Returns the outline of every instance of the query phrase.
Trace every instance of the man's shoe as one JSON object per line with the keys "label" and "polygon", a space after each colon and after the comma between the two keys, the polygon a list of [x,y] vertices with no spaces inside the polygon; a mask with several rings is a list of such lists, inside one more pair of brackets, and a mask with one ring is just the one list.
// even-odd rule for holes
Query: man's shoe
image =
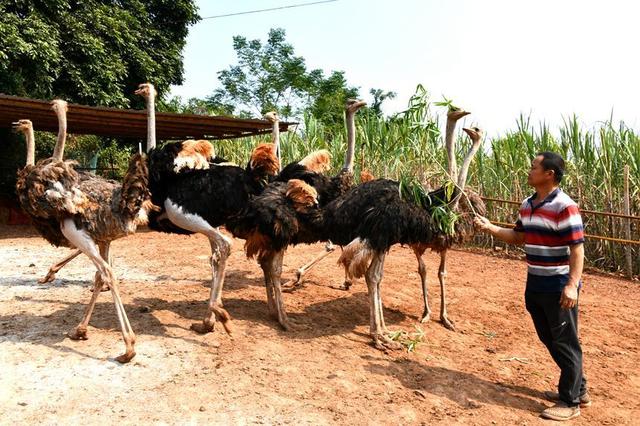
{"label": "man's shoe", "polygon": [[552,407],[546,409],[541,413],[541,417],[548,419],[559,421],[565,421],[573,419],[580,415],[580,406],[569,406],[565,403],[561,401]]}
{"label": "man's shoe", "polygon": [[[581,408],[585,408],[591,406],[592,404],[588,390],[586,393],[580,396],[580,406]],[[550,401],[554,402],[558,402],[560,401],[559,397],[559,393],[551,391],[545,391],[544,394],[545,398]]]}

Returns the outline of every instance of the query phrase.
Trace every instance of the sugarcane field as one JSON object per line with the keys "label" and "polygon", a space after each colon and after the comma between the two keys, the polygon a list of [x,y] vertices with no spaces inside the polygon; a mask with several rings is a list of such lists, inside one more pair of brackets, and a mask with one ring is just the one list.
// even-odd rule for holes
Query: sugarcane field
{"label": "sugarcane field", "polygon": [[640,6],[633,3],[450,1],[359,2],[355,0],[210,2],[198,0],[109,2],[11,1],[0,8],[0,425],[80,424],[191,425],[540,425],[544,424],[635,425],[640,415],[640,124],[633,27]]}

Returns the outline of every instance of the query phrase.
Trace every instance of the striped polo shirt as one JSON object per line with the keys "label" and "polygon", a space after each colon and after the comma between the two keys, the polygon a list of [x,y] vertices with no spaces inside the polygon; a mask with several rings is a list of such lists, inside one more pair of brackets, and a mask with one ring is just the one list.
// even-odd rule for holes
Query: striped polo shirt
{"label": "striped polo shirt", "polygon": [[540,292],[560,292],[569,280],[570,246],[584,242],[584,235],[583,224],[577,204],[558,187],[546,197],[541,203],[534,205],[537,194],[525,199],[521,205],[515,231],[525,233],[525,250],[528,267],[527,286],[527,291]]}

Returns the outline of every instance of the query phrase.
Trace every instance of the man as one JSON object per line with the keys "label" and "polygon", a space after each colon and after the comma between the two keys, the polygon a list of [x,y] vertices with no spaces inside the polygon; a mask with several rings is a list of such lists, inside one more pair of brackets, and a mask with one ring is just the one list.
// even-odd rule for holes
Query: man
{"label": "man", "polygon": [[502,228],[491,224],[488,219],[481,217],[475,219],[475,227],[509,243],[524,244],[528,268],[525,297],[526,308],[530,314],[539,338],[546,347],[561,371],[558,392],[545,392],[545,396],[557,404],[542,411],[542,417],[555,420],[567,420],[580,416],[580,408],[591,405],[582,366],[582,352],[578,336],[578,297],[584,257],[584,237],[582,220],[576,203],[559,188],[564,171],[564,161],[561,156],[550,152],[541,152],[532,161],[527,183],[535,189],[535,193],[524,201],[520,207],[519,216],[514,229]]}

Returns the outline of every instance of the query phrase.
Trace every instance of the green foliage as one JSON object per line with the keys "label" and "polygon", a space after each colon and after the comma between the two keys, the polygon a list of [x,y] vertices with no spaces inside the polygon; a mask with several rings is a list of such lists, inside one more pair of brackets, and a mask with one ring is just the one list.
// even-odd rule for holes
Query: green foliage
{"label": "green foliage", "polygon": [[417,348],[418,344],[424,342],[425,334],[424,330],[420,326],[414,325],[416,331],[412,333],[408,333],[403,330],[396,331],[389,334],[389,338],[392,340],[400,343],[407,348],[407,352],[414,352]]}
{"label": "green foliage", "polygon": [[131,147],[122,147],[112,140],[108,144],[100,150],[97,166],[102,170],[101,174],[106,177],[120,180],[124,175],[128,167],[128,162],[134,151]]}
{"label": "green foliage", "polygon": [[384,101],[388,99],[391,100],[397,96],[396,92],[390,91],[385,92],[384,90],[372,88],[369,93],[373,96],[373,101],[370,106],[370,109],[374,112],[376,116],[381,117],[382,113],[381,107]]}
{"label": "green foliage", "polygon": [[445,193],[445,199],[434,198],[415,177],[412,173],[403,173],[399,179],[399,193],[402,199],[428,210],[435,226],[442,232],[448,235],[454,235],[455,231],[455,225],[460,216],[452,210],[450,206],[454,200],[455,185],[451,180],[444,183]]}
{"label": "green foliage", "polygon": [[347,98],[358,96],[358,89],[348,85],[342,71],[334,71],[326,78],[322,70],[307,70],[305,59],[296,55],[293,46],[286,42],[286,34],[284,28],[270,29],[266,42],[258,40],[248,40],[242,36],[234,36],[233,45],[239,63],[217,73],[222,87],[217,89],[205,100],[215,109],[229,111],[244,117],[253,117],[260,116],[269,111],[275,110],[285,119],[302,116],[307,110],[332,130],[342,125],[344,105]]}
{"label": "green foliage", "polygon": [[143,103],[132,93],[140,82],[152,81],[160,93],[166,92],[171,84],[181,84],[183,77],[182,50],[185,44],[189,25],[198,21],[197,9],[192,0],[128,0],[113,2],[90,0],[80,2],[67,0],[35,1],[20,0],[0,3],[0,92],[15,95],[46,99],[57,97],[84,104],[122,107]]}

